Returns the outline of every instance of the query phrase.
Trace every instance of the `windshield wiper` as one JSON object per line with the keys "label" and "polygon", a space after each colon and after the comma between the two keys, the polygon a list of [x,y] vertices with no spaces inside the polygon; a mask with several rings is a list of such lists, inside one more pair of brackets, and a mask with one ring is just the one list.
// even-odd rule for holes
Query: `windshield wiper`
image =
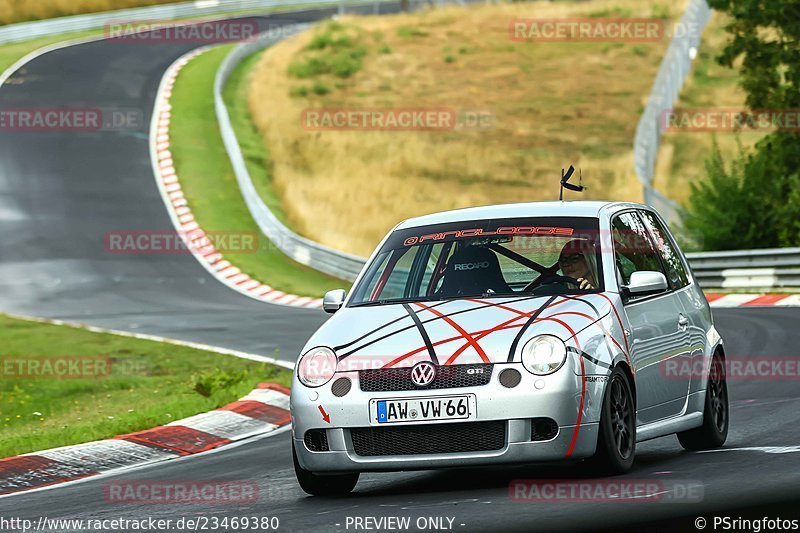
{"label": "windshield wiper", "polygon": [[408,303],[437,301],[433,298],[423,297],[409,297],[407,298],[394,298],[384,299],[359,303],[352,306],[353,307],[375,306],[380,305],[395,304]]}

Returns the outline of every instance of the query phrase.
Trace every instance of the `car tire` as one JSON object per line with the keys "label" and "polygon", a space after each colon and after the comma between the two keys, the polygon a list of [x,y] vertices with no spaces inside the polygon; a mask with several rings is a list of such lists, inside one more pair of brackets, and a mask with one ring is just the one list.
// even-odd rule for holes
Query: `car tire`
{"label": "car tire", "polygon": [[712,359],[705,396],[703,419],[703,423],[700,427],[686,431],[677,434],[678,439],[683,448],[690,451],[710,449],[722,446],[727,438],[729,422],[729,411],[724,359],[720,354],[715,353]]}
{"label": "car tire", "polygon": [[297,454],[293,444],[292,447],[293,460],[296,477],[302,490],[308,494],[314,496],[327,496],[331,497],[347,495],[353,490],[357,483],[359,478],[359,473],[327,475],[318,475],[302,468],[297,460]]}
{"label": "car tire", "polygon": [[603,399],[598,435],[597,449],[591,460],[595,472],[600,475],[615,475],[627,473],[632,467],[635,459],[636,437],[636,418],[635,403],[628,376],[618,365],[612,371],[609,377]]}

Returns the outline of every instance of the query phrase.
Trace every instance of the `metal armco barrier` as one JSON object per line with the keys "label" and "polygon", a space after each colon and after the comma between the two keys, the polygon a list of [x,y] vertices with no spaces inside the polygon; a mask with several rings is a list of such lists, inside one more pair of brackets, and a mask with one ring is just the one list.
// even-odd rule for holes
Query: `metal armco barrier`
{"label": "metal armco barrier", "polygon": [[[286,254],[298,262],[341,279],[353,281],[364,264],[365,259],[333,249],[297,235],[279,221],[260,198],[249,175],[222,96],[222,88],[235,67],[246,57],[307,26],[297,26],[290,30],[281,30],[277,36],[268,31],[256,41],[239,44],[224,61],[215,79],[215,106],[223,139],[243,195],[252,214],[262,231]],[[15,42],[39,37],[101,28],[109,22],[181,19],[250,10],[267,10],[277,8],[298,8],[327,5],[339,7],[339,12],[377,13],[397,10],[397,2],[385,0],[360,1],[344,0],[199,0],[165,5],[112,11],[0,26],[0,43]],[[636,131],[634,153],[636,173],[645,189],[645,201],[669,217],[675,213],[674,204],[652,188],[653,171],[661,135],[660,119],[677,98],[690,69],[692,58],[689,51],[697,49],[703,29],[712,14],[704,0],[691,0],[681,20],[681,27],[686,31],[674,35],[660,68],[649,99]],[[766,290],[800,288],[800,248],[691,253],[687,256],[699,283],[706,288]],[[410,3],[413,8],[450,3],[471,3],[465,0],[433,1],[414,0]]]}
{"label": "metal armco barrier", "polygon": [[[251,54],[277,42],[289,34],[283,31],[281,36],[264,35],[257,41],[238,45],[226,58],[220,68],[215,83],[215,105],[223,139],[237,177],[240,188],[251,213],[261,229],[283,252],[302,264],[348,281],[353,281],[365,263],[364,258],[344,253],[297,235],[279,221],[260,198],[249,174],[222,96],[222,90],[228,78],[239,63]],[[698,281],[704,288],[734,290],[739,289],[764,290],[800,287],[800,248],[789,249],[691,253],[686,255]],[[703,28],[710,14],[704,0],[692,0],[683,21],[700,19]],[[676,45],[674,39],[671,48],[679,47],[689,62],[688,47],[698,45],[699,29],[697,39],[692,41],[681,41]],[[678,83],[672,90],[677,97],[683,77],[676,78],[664,73],[664,64],[658,78]],[[669,199],[661,203],[654,190],[650,202],[660,211],[669,207]],[[653,111],[656,101],[651,97],[650,108],[656,119],[655,129],[660,111]],[[655,151],[652,158],[649,162],[650,171],[647,186],[651,177]],[[664,83],[657,80],[654,92]],[[308,26],[294,27],[295,33]],[[688,62],[682,72],[688,73]]]}
{"label": "metal armco barrier", "polygon": [[[342,11],[352,4],[366,2],[353,2],[349,0],[199,0],[195,1],[77,15],[0,26],[0,43],[16,42],[45,36],[63,34],[100,28],[111,22],[135,22],[169,20],[201,17],[210,15],[282,8],[300,9],[308,7],[338,6]],[[379,4],[388,0],[372,0],[369,4],[374,6],[377,12]]]}
{"label": "metal armco barrier", "polygon": [[635,172],[644,189],[644,201],[655,208],[670,222],[678,220],[676,204],[653,188],[652,184],[656,159],[658,154],[662,132],[662,118],[665,112],[671,109],[679,96],[685,81],[691,69],[692,62],[697,53],[702,33],[710,18],[712,13],[705,0],[690,0],[686,10],[674,31],[673,36],[661,64],[647,103],[636,129],[634,144],[634,162]]}
{"label": "metal armco barrier", "polygon": [[[269,46],[294,33],[307,29],[311,25],[298,25],[288,29],[281,29],[278,36],[273,32],[263,33],[256,41],[238,44],[225,59],[216,75],[214,91],[216,112],[222,137],[241,191],[247,205],[254,219],[264,234],[284,253],[299,263],[339,278],[350,281],[355,279],[365,263],[365,258],[345,253],[315,242],[296,234],[279,221],[263,201],[254,186],[233,128],[222,94],[226,82],[239,63],[252,54]],[[348,13],[375,14],[398,11],[400,5],[395,1],[378,4],[374,2],[348,2],[341,3]],[[412,8],[418,8],[429,4],[425,2],[412,2]],[[437,0],[436,4],[453,3]],[[464,0],[457,0],[456,3],[464,3]]]}
{"label": "metal armco barrier", "polygon": [[800,285],[800,248],[783,248],[779,249],[745,250],[735,251],[690,253],[687,257],[700,285],[705,288],[717,288],[729,290],[748,290],[799,289]]}
{"label": "metal armco barrier", "polygon": [[281,29],[281,35],[262,34],[258,40],[237,45],[225,59],[217,73],[214,86],[215,108],[224,145],[227,151],[241,191],[245,201],[254,219],[263,233],[284,253],[299,263],[344,280],[353,281],[365,263],[365,259],[336,250],[310,240],[298,235],[282,224],[266,205],[255,188],[230,120],[229,114],[222,95],[225,84],[237,65],[248,56],[277,42],[288,35],[304,30],[309,25],[299,25],[289,29]]}

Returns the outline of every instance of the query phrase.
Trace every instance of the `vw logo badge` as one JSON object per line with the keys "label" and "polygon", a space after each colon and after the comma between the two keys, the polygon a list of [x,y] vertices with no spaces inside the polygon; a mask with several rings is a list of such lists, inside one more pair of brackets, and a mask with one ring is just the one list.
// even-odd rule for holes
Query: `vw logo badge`
{"label": "vw logo badge", "polygon": [[436,368],[431,362],[420,362],[412,368],[411,375],[412,382],[419,387],[427,386],[433,381],[436,375]]}

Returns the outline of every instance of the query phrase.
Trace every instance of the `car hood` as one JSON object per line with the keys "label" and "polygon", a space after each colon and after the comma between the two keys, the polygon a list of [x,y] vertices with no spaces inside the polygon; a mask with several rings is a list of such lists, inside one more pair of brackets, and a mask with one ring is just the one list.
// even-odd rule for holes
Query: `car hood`
{"label": "car hood", "polygon": [[304,351],[321,345],[333,348],[339,359],[339,371],[412,366],[421,361],[433,361],[439,364],[503,363],[518,360],[518,352],[530,338],[543,334],[555,335],[565,341],[610,313],[612,303],[602,293],[578,296],[546,296],[455,300],[341,308],[309,341]]}

